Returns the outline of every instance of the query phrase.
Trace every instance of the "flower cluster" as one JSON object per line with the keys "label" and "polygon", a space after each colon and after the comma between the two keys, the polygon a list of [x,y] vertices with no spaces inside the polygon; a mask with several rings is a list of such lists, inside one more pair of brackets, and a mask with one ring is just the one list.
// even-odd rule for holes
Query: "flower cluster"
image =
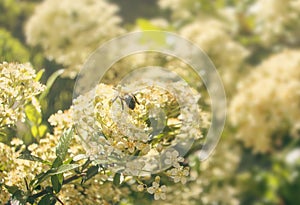
{"label": "flower cluster", "polygon": [[167,176],[171,177],[176,184],[168,187],[166,194],[173,197],[168,197],[163,201],[156,201],[155,204],[164,205],[171,205],[179,202],[184,205],[196,205],[201,204],[205,205],[214,204],[232,204],[236,205],[240,203],[237,198],[238,188],[228,183],[235,178],[231,176],[239,166],[241,150],[236,145],[233,138],[224,138],[220,143],[216,150],[208,160],[198,163],[194,155],[191,155],[188,159],[190,162],[190,167],[174,167],[166,172]]}
{"label": "flower cluster", "polygon": [[90,53],[94,51],[102,43],[122,33],[123,31],[119,25],[121,19],[116,14],[118,9],[116,6],[105,1],[89,0],[76,1],[76,2],[69,0],[47,0],[37,6],[35,14],[31,17],[27,23],[25,31],[26,31],[27,42],[31,45],[40,45],[49,59],[53,59],[57,62],[64,65],[68,69],[65,74],[70,77],[75,77],[75,76]]}
{"label": "flower cluster", "polygon": [[191,86],[198,91],[203,90],[203,83],[201,79],[195,72],[192,67],[181,60],[173,56],[165,55],[161,53],[149,52],[144,52],[142,53],[138,53],[127,56],[123,58],[119,61],[114,64],[105,74],[102,79],[101,82],[108,84],[115,82],[119,82],[127,74],[135,70],[151,66],[156,67],[154,66],[162,67],[167,70],[174,72],[187,82]]}
{"label": "flower cluster", "polygon": [[239,127],[237,135],[238,139],[244,142],[247,147],[252,147],[254,152],[264,152],[272,151],[275,147],[281,146],[282,133],[287,133],[299,124],[300,118],[299,106],[300,100],[300,50],[286,50],[269,58],[256,67],[251,74],[239,83],[238,88],[238,93],[231,102],[229,114],[232,124]]}
{"label": "flower cluster", "polygon": [[165,200],[166,198],[166,191],[167,187],[164,185],[160,186],[160,178],[158,175],[155,179],[155,181],[153,182],[151,187],[147,188],[147,192],[151,193],[149,194],[154,194],[154,199],[157,200],[161,199]]}
{"label": "flower cluster", "polygon": [[5,62],[0,65],[0,91],[1,89],[0,98],[0,127],[10,126],[14,125],[17,121],[21,121],[25,119],[24,107],[28,103],[32,102],[35,96],[42,92],[45,87],[35,80],[36,75],[34,70],[30,64],[7,63]]}
{"label": "flower cluster", "polygon": [[50,117],[48,120],[51,126],[52,125],[54,128],[54,135],[57,136],[61,136],[64,131],[72,127],[73,126],[72,111],[72,107],[68,110],[64,111],[64,112],[60,110],[56,113],[50,116]]}
{"label": "flower cluster", "polygon": [[[17,158],[20,156],[21,152],[25,150],[25,146],[21,140],[17,139],[13,139],[10,146],[0,143],[0,147],[1,151],[0,156],[1,161],[0,162],[0,173],[1,183],[2,183],[8,186],[17,186],[25,190],[26,190],[25,180],[29,181],[35,178],[35,175],[42,172],[45,168],[45,166],[41,166],[40,162],[33,162]],[[47,143],[52,141],[51,137],[46,139],[46,144],[42,143],[40,148],[36,149],[41,150],[40,154],[44,155],[43,158],[47,159],[52,154],[49,150],[54,143]],[[8,201],[9,195],[4,187],[1,187],[1,191],[0,200],[2,202]],[[46,145],[46,150],[45,148]]]}
{"label": "flower cluster", "polygon": [[[185,84],[179,82],[167,83],[163,86],[156,82],[140,81],[131,85],[114,87],[106,84],[98,84],[95,88],[84,95],[80,96],[74,100],[73,115],[76,129],[88,155],[97,161],[105,164],[113,172],[120,171],[124,174],[138,177],[150,174],[154,172],[160,172],[166,169],[168,170],[164,173],[176,183],[179,182],[185,184],[189,176],[189,168],[181,165],[185,159],[179,153],[185,150],[178,151],[171,147],[181,144],[183,150],[184,149],[185,141],[201,139],[201,129],[208,126],[202,119],[203,112],[198,107],[199,94],[196,91],[188,92]],[[148,186],[144,182],[139,182],[138,190],[147,190],[148,193],[153,194],[155,199],[165,199],[165,185],[160,186],[158,181],[154,181],[151,187],[144,189]],[[130,107],[130,103],[134,103],[134,107]]]}
{"label": "flower cluster", "polygon": [[[77,204],[84,205],[88,204],[91,205],[96,203],[99,204],[115,203],[120,201],[122,195],[126,193],[126,189],[121,190],[113,185],[112,181],[113,179],[107,174],[101,171],[99,174],[85,183],[83,186],[77,186],[77,182],[64,185],[62,189],[57,196],[64,204],[71,205],[75,203]],[[20,140],[14,139],[12,143],[14,147],[11,147],[5,145],[0,143],[0,146],[3,146],[4,153],[2,158],[6,156],[8,160],[4,160],[0,165],[3,176],[3,182],[7,185],[16,185],[25,189],[25,176],[27,181],[32,180],[38,174],[46,170],[48,165],[21,159],[18,158],[25,147]],[[47,161],[52,161],[56,158],[55,154],[58,141],[62,134],[62,131],[70,127],[74,124],[72,120],[72,108],[64,112],[60,111],[49,118],[49,122],[54,126],[54,135],[49,134],[44,138],[39,141],[39,144],[32,144],[28,146],[28,150],[35,156]],[[68,152],[68,157],[74,157],[86,153],[76,135],[71,142]],[[4,188],[2,193],[5,193],[3,201],[7,201],[9,195]],[[41,185],[45,186],[50,185],[49,180],[47,180]],[[21,145],[23,148],[16,152],[15,147]],[[68,172],[64,173],[65,179],[72,173]],[[107,193],[108,189],[110,194]],[[86,197],[87,195],[92,197]]]}
{"label": "flower cluster", "polygon": [[[36,162],[20,159],[21,152],[25,150],[25,146],[21,140],[17,139],[13,139],[10,146],[0,143],[0,147],[2,151],[0,154],[0,175],[1,181],[0,186],[0,201],[5,202],[9,200],[10,195],[5,188],[1,186],[3,184],[10,186],[16,186],[26,191],[26,184],[25,179],[28,183],[40,173],[47,169],[49,165],[38,162]],[[120,201],[122,195],[126,193],[126,189],[121,191],[112,184],[112,178],[110,178],[104,173],[100,173],[92,179],[88,181],[82,186],[76,186],[77,182],[64,185],[62,189],[57,196],[62,201],[67,205],[71,205],[75,203],[80,205],[105,204],[110,202],[115,203]],[[55,124],[54,131],[55,135],[48,134],[45,138],[41,139],[38,144],[30,144],[27,149],[31,152],[32,155],[40,158],[46,161],[52,161],[56,158],[55,153],[56,149],[55,148],[61,135],[61,129],[63,129],[72,126],[73,123],[67,119],[72,115],[71,110],[62,113],[61,111],[50,117],[51,124]],[[79,141],[74,137],[67,153],[70,157],[74,157],[76,155],[85,153]],[[49,179],[40,184],[45,187],[50,185]],[[71,173],[64,173],[66,178]],[[92,196],[87,198],[85,195]],[[110,194],[107,193],[108,189]]]}
{"label": "flower cluster", "polygon": [[294,44],[299,43],[299,36],[300,34],[299,29],[289,29],[292,28],[299,28],[300,24],[299,22],[300,14],[300,1],[298,0],[291,1],[279,0],[256,0],[248,10],[248,15],[254,18],[255,24],[254,33],[258,35],[261,40],[261,44],[265,46],[272,46],[272,44],[280,42],[285,42],[290,44]]}
{"label": "flower cluster", "polygon": [[[85,95],[77,98],[74,102],[74,114],[76,125],[79,135],[84,141],[90,155],[102,160],[107,160],[116,164],[116,159],[123,161],[130,156],[147,156],[147,157],[133,162],[129,161],[124,165],[127,172],[131,174],[137,172],[136,168],[140,166],[139,171],[146,170],[150,171],[159,167],[151,168],[147,167],[147,163],[152,160],[152,165],[161,163],[165,166],[179,166],[178,162],[173,161],[180,155],[175,151],[178,156],[174,158],[170,152],[164,153],[166,158],[162,163],[157,157],[170,147],[189,139],[195,140],[202,137],[200,128],[208,125],[202,123],[201,112],[198,107],[197,102],[199,98],[196,93],[186,91],[186,86],[179,83],[169,83],[167,88],[164,89],[156,84],[142,83],[141,82],[131,87],[115,88],[105,84],[99,84],[96,88]],[[129,105],[125,98],[131,99],[135,106],[132,110]],[[132,88],[136,88],[140,86],[138,90],[133,91]],[[114,156],[114,160],[110,161],[112,156]],[[183,102],[185,106],[180,107]],[[177,96],[173,96],[175,91]],[[173,89],[173,93],[169,91]]]}
{"label": "flower cluster", "polygon": [[234,87],[233,82],[235,82],[238,72],[237,70],[242,64],[245,59],[249,54],[248,50],[247,50],[240,44],[232,39],[227,29],[226,24],[218,20],[210,18],[206,19],[204,19],[193,22],[185,26],[180,30],[180,34],[184,37],[192,41],[205,51],[207,55],[211,58],[214,63],[216,67],[220,72],[225,88],[229,91]]}

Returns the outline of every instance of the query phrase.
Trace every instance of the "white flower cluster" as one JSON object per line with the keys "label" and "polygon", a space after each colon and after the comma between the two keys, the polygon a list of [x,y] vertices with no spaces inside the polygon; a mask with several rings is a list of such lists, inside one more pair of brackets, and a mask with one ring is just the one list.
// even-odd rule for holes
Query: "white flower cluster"
{"label": "white flower cluster", "polygon": [[27,41],[30,45],[40,45],[49,59],[53,59],[57,62],[64,65],[68,69],[65,74],[70,77],[75,77],[75,76],[90,53],[100,46],[100,44],[124,32],[118,24],[122,21],[116,14],[118,9],[116,6],[105,1],[91,0],[82,0],[78,1],[66,0],[46,0],[37,7],[34,15],[28,20],[25,30]]}
{"label": "white flower cluster", "polygon": [[191,86],[195,89],[200,90],[204,87],[201,79],[194,71],[190,66],[181,60],[173,56],[165,55],[161,53],[151,52],[145,52],[141,53],[138,53],[127,56],[122,59],[114,64],[105,74],[102,79],[101,82],[109,84],[113,82],[120,82],[125,75],[138,69],[151,66],[156,67],[154,66],[162,67],[169,71],[173,71],[183,79]]}
{"label": "white flower cluster", "polygon": [[291,132],[300,122],[300,111],[299,107],[300,101],[300,50],[286,50],[282,52],[274,55],[262,62],[249,76],[239,83],[238,88],[238,92],[232,101],[230,107],[230,112],[229,116],[233,125],[238,126],[237,137],[244,142],[247,147],[252,147],[254,152],[264,152],[272,151],[275,145],[280,146],[283,134],[279,134]]}
{"label": "white flower cluster", "polygon": [[292,45],[300,42],[299,40],[300,32],[299,28],[300,24],[300,0],[288,0],[290,1],[282,0],[256,0],[253,5],[249,9],[249,15],[254,17],[255,25],[254,32],[258,35],[261,40],[262,45],[267,46],[271,46],[275,43],[282,42],[286,42]]}
{"label": "white flower cluster", "polygon": [[[9,186],[17,186],[26,191],[25,179],[29,182],[39,174],[48,169],[49,169],[49,165],[43,164],[39,162],[35,162],[21,159],[18,159],[22,151],[26,149],[22,141],[18,139],[13,139],[10,146],[0,143],[0,185],[5,184]],[[115,203],[119,202],[123,193],[120,189],[116,187],[111,183],[112,179],[108,182],[108,176],[103,171],[92,179],[88,180],[83,186],[77,186],[76,182],[71,184],[65,184],[57,196],[62,201],[67,205],[77,204],[82,205],[106,204],[110,201]],[[57,114],[51,116],[49,120],[52,125],[54,125],[54,135],[49,134],[44,138],[39,141],[39,144],[32,144],[28,146],[28,149],[32,155],[39,157],[47,161],[53,161],[56,157],[56,147],[59,138],[64,130],[72,126],[73,122],[69,119],[72,119],[72,109],[64,112],[59,111]],[[72,141],[67,154],[71,157],[84,153],[82,146],[75,138]],[[10,195],[4,186],[0,186],[0,202],[8,202]],[[51,182],[48,180],[42,183],[42,186],[50,186]],[[70,173],[66,173],[64,175],[66,179]],[[85,197],[87,196],[93,196],[91,197]]]}
{"label": "white flower cluster", "polygon": [[220,142],[215,151],[209,159],[199,164],[192,162],[195,156],[191,155],[189,159],[190,161],[190,167],[175,167],[167,171],[167,175],[173,179],[175,183],[179,183],[168,187],[166,194],[173,197],[168,197],[163,201],[155,201],[155,204],[164,205],[168,205],[177,204],[180,200],[180,204],[185,205],[196,205],[201,204],[205,205],[218,204],[227,204],[238,205],[239,203],[237,196],[239,189],[231,184],[233,178],[233,174],[238,167],[240,160],[240,150],[233,140],[234,139],[226,138]]}
{"label": "white flower cluster", "polygon": [[235,86],[233,84],[236,80],[237,70],[242,64],[245,59],[249,54],[248,50],[247,50],[240,44],[232,39],[229,32],[226,28],[226,24],[218,20],[210,18],[206,19],[204,19],[193,22],[185,26],[180,30],[180,34],[184,37],[192,41],[205,51],[207,55],[211,58],[217,69],[219,70],[226,89],[228,90]]}
{"label": "white flower cluster", "polygon": [[38,82],[34,80],[36,76],[35,71],[30,64],[7,63],[5,62],[0,65],[0,120],[0,128],[5,126],[9,126],[14,125],[17,121],[21,121],[25,119],[24,107],[28,103],[32,102],[35,96],[42,92],[45,87]]}
{"label": "white flower cluster", "polygon": [[[24,151],[26,148],[22,141],[18,139],[13,139],[11,142],[11,146],[6,145],[0,142],[0,175],[1,183],[10,186],[17,186],[25,191],[26,189],[24,178],[29,182],[31,180],[35,178],[36,174],[40,173],[47,167],[39,162],[34,162],[22,159],[18,159],[22,151]],[[46,143],[41,142],[39,149],[37,146],[33,145],[29,147],[30,150],[34,149],[41,154],[43,158],[48,160],[50,155],[55,155],[55,145],[53,142],[53,137],[47,136]],[[7,202],[10,195],[4,187],[1,187],[0,196],[0,202]],[[16,152],[17,147],[19,147]]]}
{"label": "white flower cluster", "polygon": [[[137,175],[141,171],[159,169],[158,167],[148,167],[150,159],[152,166],[157,165],[161,159],[157,159],[158,156],[170,147],[189,139],[195,140],[202,137],[200,128],[208,125],[202,123],[201,112],[198,107],[197,103],[199,96],[195,93],[186,92],[185,86],[179,83],[172,85],[178,96],[175,97],[172,93],[158,86],[152,85],[141,86],[139,90],[134,93],[130,92],[131,88],[123,86],[122,91],[106,84],[100,84],[86,95],[78,97],[74,102],[74,121],[80,137],[84,140],[88,153],[99,160],[110,162],[125,166],[125,173]],[[172,158],[169,158],[173,155],[166,151],[166,160],[162,162],[163,166],[170,166],[179,167],[179,163]],[[141,159],[127,162],[124,160],[130,156],[148,156]],[[134,103],[135,107],[129,107],[129,103],[126,98]],[[186,104],[181,109],[180,104],[183,100]],[[177,155],[176,159],[180,154],[176,151]],[[179,162],[183,162],[181,157]],[[122,165],[125,161],[127,164]]]}
{"label": "white flower cluster", "polygon": [[147,188],[147,190],[150,194],[154,194],[154,199],[157,200],[161,199],[164,200],[166,199],[166,191],[167,187],[164,185],[160,186],[160,178],[158,175],[155,179],[155,181],[153,182],[151,187]]}

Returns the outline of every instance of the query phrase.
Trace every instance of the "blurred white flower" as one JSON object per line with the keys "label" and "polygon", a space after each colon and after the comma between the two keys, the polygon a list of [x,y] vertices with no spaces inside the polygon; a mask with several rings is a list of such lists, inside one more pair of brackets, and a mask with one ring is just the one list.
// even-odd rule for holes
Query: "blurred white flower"
{"label": "blurred white flower", "polygon": [[25,31],[27,42],[31,45],[36,46],[38,45],[42,47],[48,59],[52,59],[69,69],[64,74],[73,78],[78,72],[88,56],[92,52],[104,42],[123,33],[123,29],[119,25],[121,20],[116,14],[118,7],[105,1],[91,0],[82,0],[78,1],[66,0],[46,0],[37,6],[34,14],[26,24]]}
{"label": "blurred white flower", "polygon": [[230,35],[227,24],[224,23],[216,19],[210,18],[203,18],[186,25],[180,30],[180,34],[184,37],[193,42],[206,52],[216,67],[220,72],[221,76],[227,92],[229,92],[235,87],[235,83],[238,76],[238,70],[244,62],[245,58],[249,55],[249,51],[245,48],[238,42],[234,41]]}
{"label": "blurred white flower", "polygon": [[297,162],[300,162],[300,148],[297,148],[289,152],[286,156],[286,161],[288,164],[293,165]]}
{"label": "blurred white flower", "polygon": [[261,44],[265,46],[272,46],[275,42],[275,45],[281,42],[286,42],[292,45],[299,42],[300,28],[299,30],[300,22],[299,20],[300,16],[300,0],[288,0],[290,1],[282,0],[256,0],[248,10],[250,16],[254,17],[255,28],[254,32],[258,35],[261,40]]}
{"label": "blurred white flower", "polygon": [[245,146],[253,148],[253,152],[265,152],[272,151],[275,145],[280,145],[284,133],[292,135],[293,129],[300,120],[300,111],[299,107],[300,101],[300,50],[287,50],[272,56],[264,61],[253,70],[248,77],[247,77],[238,84],[238,92],[230,104],[229,117],[232,123],[237,129],[237,138],[244,142]]}

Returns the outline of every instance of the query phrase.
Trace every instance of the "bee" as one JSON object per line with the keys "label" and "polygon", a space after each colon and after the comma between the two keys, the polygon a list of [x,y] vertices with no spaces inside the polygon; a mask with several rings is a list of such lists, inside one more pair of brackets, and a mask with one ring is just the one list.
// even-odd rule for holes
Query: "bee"
{"label": "bee", "polygon": [[118,95],[112,100],[112,104],[113,103],[119,98],[121,102],[122,110],[124,110],[124,101],[125,103],[128,107],[129,108],[132,110],[134,110],[136,106],[136,104],[140,104],[134,94],[128,93],[123,96],[119,95]]}

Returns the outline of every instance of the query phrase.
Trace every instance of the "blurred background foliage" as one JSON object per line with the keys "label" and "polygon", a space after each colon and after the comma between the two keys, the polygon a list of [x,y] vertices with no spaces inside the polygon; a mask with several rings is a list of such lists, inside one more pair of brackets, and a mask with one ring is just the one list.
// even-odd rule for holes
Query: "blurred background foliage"
{"label": "blurred background foliage", "polygon": [[[90,18],[86,18],[83,7],[76,7],[77,3],[65,0],[52,2],[48,0],[0,0],[0,61],[17,62],[23,63],[30,62],[37,71],[45,69],[41,82],[45,85],[55,72],[65,68],[65,73],[54,81],[45,99],[41,101],[43,121],[51,129],[47,122],[48,117],[59,110],[67,110],[71,105],[73,88],[75,81],[74,74],[69,75],[68,71],[72,70],[72,61],[75,57],[57,58],[56,54],[74,52],[79,55],[82,50],[76,50],[76,46],[88,48],[86,57],[103,42],[126,32],[141,30],[161,30],[175,32],[194,42],[204,50],[215,64],[223,80],[228,98],[229,111],[228,120],[223,135],[215,152],[208,161],[202,164],[197,157],[191,157],[189,162],[192,169],[191,175],[195,177],[194,181],[183,187],[174,187],[173,193],[168,193],[168,200],[155,202],[145,199],[143,195],[135,192],[129,192],[127,197],[119,204],[229,204],[258,205],[267,204],[290,205],[299,204],[300,178],[300,112],[300,95],[299,91],[300,75],[300,0],[212,0],[151,0],[105,1],[99,8],[107,8],[108,19],[113,19],[99,35],[92,36],[104,22],[92,20],[105,17],[97,13],[90,13]],[[174,68],[185,65],[166,57],[158,57],[154,54],[147,56],[140,54],[118,62],[106,76],[103,82],[110,82],[119,78],[131,68],[147,65],[149,63]],[[65,24],[59,16],[75,20],[69,27],[60,27],[60,23]],[[201,85],[196,85],[199,79],[186,75],[196,89],[200,90]],[[85,44],[88,38],[96,41],[89,41],[94,45]],[[82,38],[72,42],[76,35]],[[51,49],[51,45],[56,45],[56,37],[59,44]],[[84,62],[75,63],[80,68]],[[185,75],[185,69],[177,72]],[[95,1],[86,2],[93,4],[98,5]],[[265,144],[265,149],[258,147]],[[94,42],[101,42],[97,46]],[[58,6],[52,11],[53,6]]]}

